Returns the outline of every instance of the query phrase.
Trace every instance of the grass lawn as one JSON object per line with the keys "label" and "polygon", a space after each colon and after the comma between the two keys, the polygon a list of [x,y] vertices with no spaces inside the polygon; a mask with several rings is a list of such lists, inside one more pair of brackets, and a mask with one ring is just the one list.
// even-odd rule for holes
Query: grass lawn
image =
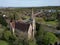
{"label": "grass lawn", "polygon": [[1,33],[5,30],[3,28],[0,28],[0,33]]}
{"label": "grass lawn", "polygon": [[1,34],[4,30],[5,32],[6,27],[2,26],[1,28],[0,26],[0,32]]}
{"label": "grass lawn", "polygon": [[8,42],[1,40],[0,41],[0,45],[8,45]]}
{"label": "grass lawn", "polygon": [[50,24],[48,25],[56,26],[58,22],[56,21],[46,21],[42,18],[40,18],[36,17],[36,22],[42,23],[45,24]]}
{"label": "grass lawn", "polygon": [[[57,24],[57,22],[55,21],[45,21],[43,18],[35,17],[36,22],[43,23],[44,24],[48,24],[54,26],[58,25]],[[24,16],[24,18],[29,19],[31,17],[29,16]]]}
{"label": "grass lawn", "polygon": [[49,24],[55,26],[57,25],[57,22],[55,21],[49,21],[44,23]]}
{"label": "grass lawn", "polygon": [[46,23],[45,22],[43,18],[40,18],[36,17],[35,20],[36,18],[36,22],[42,23]]}

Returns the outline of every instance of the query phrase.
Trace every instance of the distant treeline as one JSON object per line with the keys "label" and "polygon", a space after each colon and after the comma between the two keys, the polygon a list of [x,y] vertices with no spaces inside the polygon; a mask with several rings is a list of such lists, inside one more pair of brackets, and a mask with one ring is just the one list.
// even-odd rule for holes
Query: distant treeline
{"label": "distant treeline", "polygon": [[29,9],[34,8],[46,9],[59,9],[60,11],[60,6],[44,6],[40,7],[2,7],[4,8],[1,7],[0,9],[26,9],[26,8],[28,9],[31,8]]}

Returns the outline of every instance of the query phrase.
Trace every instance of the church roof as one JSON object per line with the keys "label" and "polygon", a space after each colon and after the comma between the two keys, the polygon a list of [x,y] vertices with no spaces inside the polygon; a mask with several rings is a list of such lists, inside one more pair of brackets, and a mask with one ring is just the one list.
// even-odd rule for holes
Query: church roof
{"label": "church roof", "polygon": [[16,23],[15,21],[15,28],[19,30],[24,32],[27,31],[28,31],[30,23],[29,25],[29,23],[21,22],[17,21]]}

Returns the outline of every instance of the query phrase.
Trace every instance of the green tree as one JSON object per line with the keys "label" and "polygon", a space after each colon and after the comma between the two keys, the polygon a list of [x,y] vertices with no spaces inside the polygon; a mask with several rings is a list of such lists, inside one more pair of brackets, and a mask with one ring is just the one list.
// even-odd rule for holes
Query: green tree
{"label": "green tree", "polygon": [[57,38],[53,33],[44,31],[44,29],[42,25],[38,26],[40,28],[37,30],[36,41],[37,39],[37,44],[40,45],[46,45],[55,43],[57,40]]}
{"label": "green tree", "polygon": [[36,40],[29,40],[29,45],[37,45]]}
{"label": "green tree", "polygon": [[42,25],[38,24],[36,25],[37,27],[36,39],[38,45],[42,45],[44,33],[45,33],[43,28]]}
{"label": "green tree", "polygon": [[57,38],[54,34],[50,32],[46,32],[43,38],[43,41],[45,45],[51,44],[55,44],[53,43],[57,42]]}
{"label": "green tree", "polygon": [[57,13],[57,17],[58,23],[57,29],[60,30],[60,13]]}
{"label": "green tree", "polygon": [[12,35],[10,31],[5,31],[3,35],[4,39],[8,41],[9,39]]}
{"label": "green tree", "polygon": [[7,22],[6,21],[2,16],[1,14],[0,17],[0,24],[4,25],[2,26],[7,26]]}

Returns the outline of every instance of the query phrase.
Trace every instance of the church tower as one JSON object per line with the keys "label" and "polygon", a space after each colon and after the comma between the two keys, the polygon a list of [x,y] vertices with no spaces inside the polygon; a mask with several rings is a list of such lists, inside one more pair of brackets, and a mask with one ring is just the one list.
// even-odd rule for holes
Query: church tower
{"label": "church tower", "polygon": [[32,31],[33,35],[32,33],[34,39],[36,28],[35,21],[35,17],[34,12],[32,7]]}
{"label": "church tower", "polygon": [[30,21],[31,19],[30,23],[31,22],[29,27],[28,34],[28,39],[32,39],[30,38],[34,39],[36,27],[35,22],[35,16],[33,11],[33,7],[32,9],[32,15],[30,17]]}

